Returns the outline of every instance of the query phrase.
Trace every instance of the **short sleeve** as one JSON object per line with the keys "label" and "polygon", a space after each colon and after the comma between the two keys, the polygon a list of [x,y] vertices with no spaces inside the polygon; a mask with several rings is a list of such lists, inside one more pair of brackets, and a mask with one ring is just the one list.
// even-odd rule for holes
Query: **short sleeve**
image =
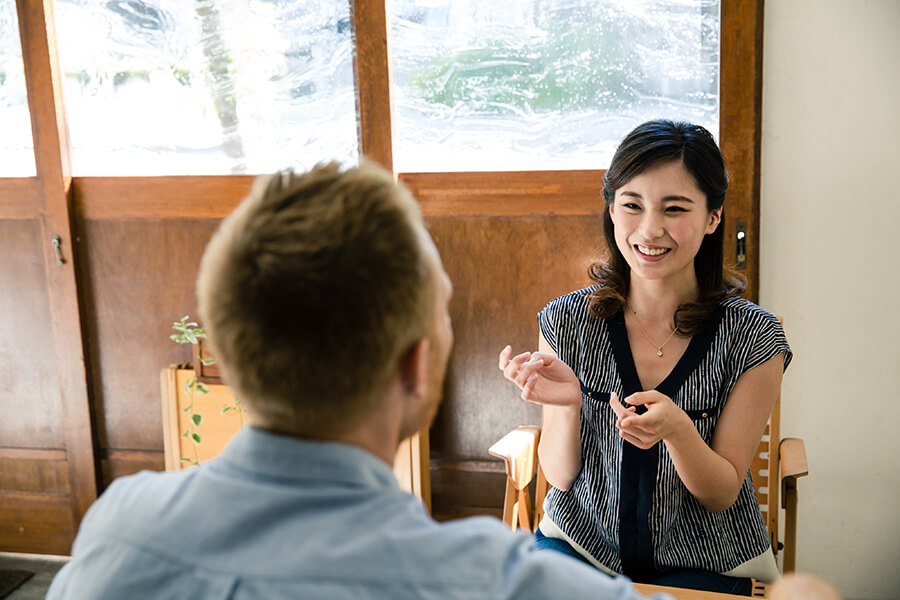
{"label": "short sleeve", "polygon": [[548,343],[555,354],[559,355],[559,348],[558,325],[560,321],[561,299],[557,298],[546,305],[538,314],[538,322],[541,334]]}
{"label": "short sleeve", "polygon": [[781,324],[776,317],[760,309],[758,313],[748,320],[748,329],[743,333],[747,342],[743,356],[742,363],[739,367],[739,372],[744,373],[764,363],[778,354],[783,353],[783,370],[787,369],[792,359],[792,352],[788,343]]}

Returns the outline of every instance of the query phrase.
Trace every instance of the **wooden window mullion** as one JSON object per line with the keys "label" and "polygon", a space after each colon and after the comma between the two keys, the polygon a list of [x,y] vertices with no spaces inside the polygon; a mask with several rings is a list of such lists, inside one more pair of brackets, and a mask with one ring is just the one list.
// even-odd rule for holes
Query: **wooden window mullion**
{"label": "wooden window mullion", "polygon": [[388,25],[386,15],[385,0],[351,0],[355,48],[354,59],[354,75],[357,94],[357,113],[358,117],[360,154],[376,162],[389,170],[393,171],[392,150],[389,53],[388,38]]}
{"label": "wooden window mullion", "polygon": [[720,145],[730,170],[728,198],[726,204],[725,259],[728,264],[736,264],[736,240],[738,223],[746,224],[746,266],[742,271],[748,278],[747,297],[756,302],[758,298],[759,263],[759,219],[762,80],[763,0],[722,0],[721,8],[720,93]]}

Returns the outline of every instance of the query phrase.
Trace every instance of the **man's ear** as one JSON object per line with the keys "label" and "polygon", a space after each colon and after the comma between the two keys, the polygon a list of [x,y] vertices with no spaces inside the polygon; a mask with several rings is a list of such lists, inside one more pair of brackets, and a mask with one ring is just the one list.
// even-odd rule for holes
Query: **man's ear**
{"label": "man's ear", "polygon": [[428,339],[423,338],[416,341],[402,356],[399,367],[401,381],[406,394],[424,398],[426,392],[428,373],[428,362],[430,350],[430,343]]}

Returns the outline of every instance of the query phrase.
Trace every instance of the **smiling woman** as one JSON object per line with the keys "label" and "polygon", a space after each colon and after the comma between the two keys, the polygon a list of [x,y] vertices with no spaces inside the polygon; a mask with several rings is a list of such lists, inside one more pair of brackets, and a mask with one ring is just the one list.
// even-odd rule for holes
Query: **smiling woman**
{"label": "smiling woman", "polygon": [[522,399],[543,405],[543,427],[538,453],[550,490],[536,535],[538,547],[565,552],[610,574],[623,573],[635,581],[750,595],[752,578],[771,583],[778,575],[765,524],[758,506],[749,469],[791,355],[778,320],[740,296],[743,280],[724,270],[721,225],[727,183],[724,161],[710,133],[698,125],[653,120],[637,127],[622,142],[604,179],[604,229],[609,258],[592,266],[594,286],[554,299],[539,313],[539,351],[513,355],[510,346],[501,353],[500,368],[521,390]]}

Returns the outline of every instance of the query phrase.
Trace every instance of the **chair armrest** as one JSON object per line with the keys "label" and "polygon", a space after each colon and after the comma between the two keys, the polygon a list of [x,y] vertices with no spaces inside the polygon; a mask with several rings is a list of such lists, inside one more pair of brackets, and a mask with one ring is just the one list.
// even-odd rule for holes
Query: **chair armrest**
{"label": "chair armrest", "polygon": [[779,449],[781,479],[790,478],[795,478],[808,475],[808,468],[804,440],[797,438],[786,438],[781,441]]}
{"label": "chair armrest", "polygon": [[530,484],[534,475],[537,458],[537,449],[541,431],[539,426],[521,426],[507,434],[489,448],[489,453],[504,460],[508,477],[513,483],[517,489],[523,489]]}
{"label": "chair armrest", "polygon": [[804,440],[796,438],[784,438],[779,445],[781,501],[782,508],[793,510],[789,505],[796,504],[796,480],[800,477],[808,475],[808,468]]}

